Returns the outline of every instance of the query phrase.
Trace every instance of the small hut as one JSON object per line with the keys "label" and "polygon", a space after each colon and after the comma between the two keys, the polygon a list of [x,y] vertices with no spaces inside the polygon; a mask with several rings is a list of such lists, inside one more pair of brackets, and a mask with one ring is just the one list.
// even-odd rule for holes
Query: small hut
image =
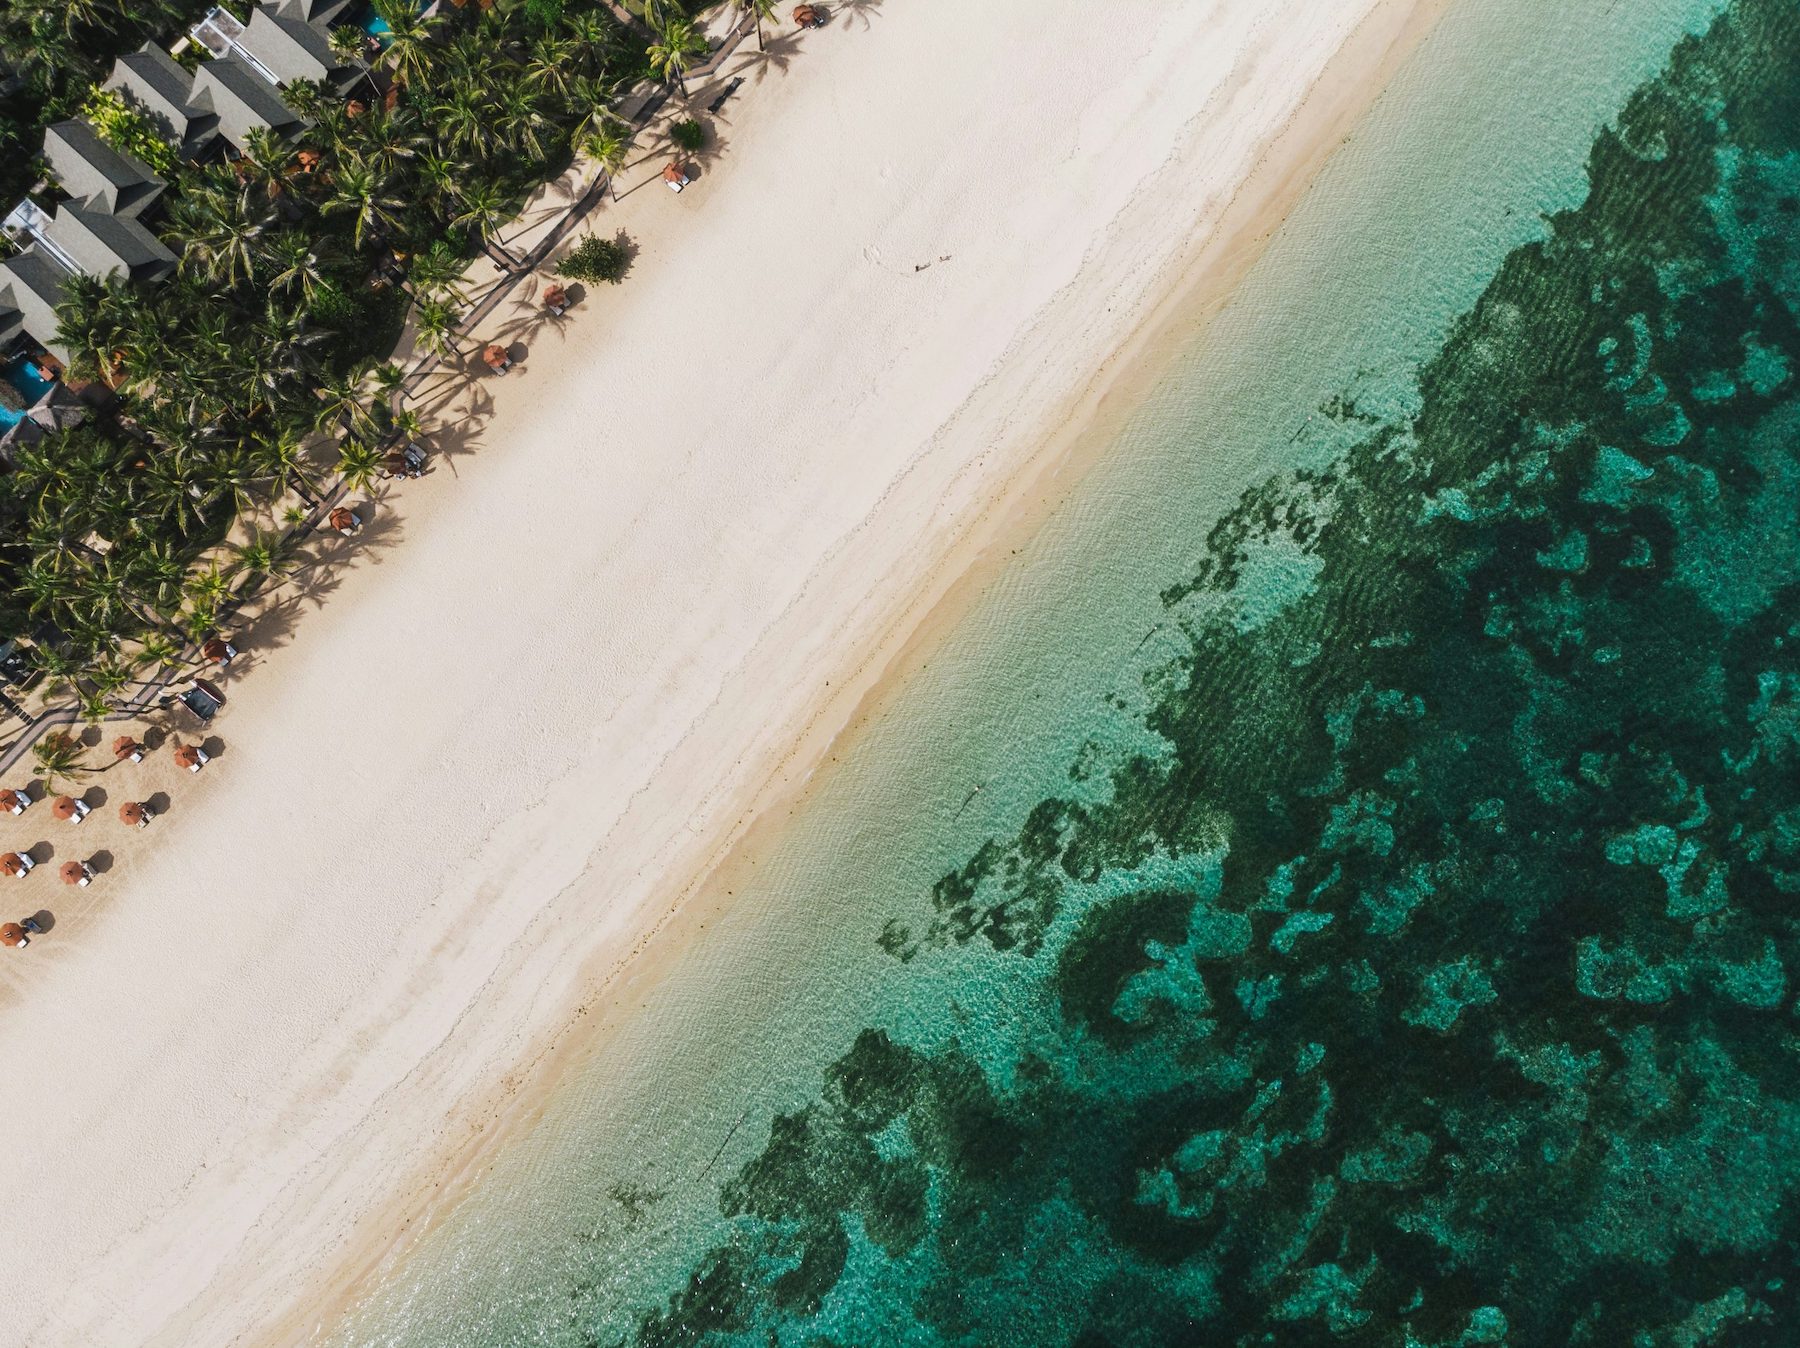
{"label": "small hut", "polygon": [[354,511],[342,505],[332,509],[328,516],[328,523],[331,528],[342,535],[349,536],[359,529],[362,522],[360,516]]}
{"label": "small hut", "polygon": [[120,822],[129,827],[144,828],[155,816],[154,812],[146,803],[129,801],[121,805],[119,813]]}
{"label": "small hut", "polygon": [[513,362],[505,348],[497,344],[489,344],[483,349],[482,358],[485,364],[496,374],[505,375]]}
{"label": "small hut", "polygon": [[80,824],[91,810],[83,800],[65,795],[57,797],[52,804],[52,812],[55,819]]}
{"label": "small hut", "polygon": [[0,947],[17,948],[29,945],[29,937],[21,925],[13,922],[0,925]]}
{"label": "small hut", "polygon": [[209,760],[209,756],[198,745],[177,745],[174,751],[174,759],[177,765],[197,774]]}
{"label": "small hut", "polygon": [[23,878],[28,875],[36,863],[28,855],[15,852],[0,854],[0,871],[7,876],[15,878]]}
{"label": "small hut", "polygon": [[63,864],[59,872],[62,880],[66,885],[86,887],[97,873],[87,861],[72,860]]}
{"label": "small hut", "polygon": [[143,762],[146,750],[144,745],[130,736],[121,736],[115,739],[112,746],[116,761],[121,762],[129,761],[135,763]]}
{"label": "small hut", "polygon": [[27,794],[9,789],[0,789],[0,808],[15,816],[22,814],[31,804],[30,798]]}

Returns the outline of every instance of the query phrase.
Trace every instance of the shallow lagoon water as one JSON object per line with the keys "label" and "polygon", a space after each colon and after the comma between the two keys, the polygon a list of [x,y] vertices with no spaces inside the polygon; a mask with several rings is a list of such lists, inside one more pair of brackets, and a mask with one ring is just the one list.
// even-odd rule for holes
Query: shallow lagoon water
{"label": "shallow lagoon water", "polygon": [[1111,456],[822,782],[789,840],[755,861],[755,880],[476,1183],[339,1328],[340,1344],[881,1343],[1779,1343],[1797,1238],[1787,1197],[1800,1140],[1792,1029],[1792,751],[1796,329],[1800,19],[1785,1],[1721,4],[1533,4],[1457,8],[1306,200],[1227,314],[1173,364]]}

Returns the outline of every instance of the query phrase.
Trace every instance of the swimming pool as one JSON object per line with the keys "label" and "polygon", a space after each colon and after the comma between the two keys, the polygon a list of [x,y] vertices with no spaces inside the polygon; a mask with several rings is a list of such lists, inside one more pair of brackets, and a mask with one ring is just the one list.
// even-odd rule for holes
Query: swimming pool
{"label": "swimming pool", "polygon": [[[53,381],[45,377],[43,371],[25,356],[18,356],[8,361],[0,372],[0,376],[19,393],[27,408],[35,405],[53,386]],[[23,413],[0,405],[0,430],[9,428],[23,418]]]}
{"label": "swimming pool", "polygon": [[[391,31],[390,27],[371,6],[366,12],[361,25],[364,31],[385,43],[386,37]],[[417,9],[421,7],[415,0],[413,8]]]}

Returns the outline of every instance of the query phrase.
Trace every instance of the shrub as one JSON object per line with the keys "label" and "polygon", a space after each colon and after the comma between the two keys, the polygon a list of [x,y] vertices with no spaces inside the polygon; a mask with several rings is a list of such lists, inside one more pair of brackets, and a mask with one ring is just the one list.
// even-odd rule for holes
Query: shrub
{"label": "shrub", "polygon": [[162,137],[143,114],[128,106],[117,92],[95,88],[88,96],[80,111],[101,138],[114,149],[135,156],[155,172],[167,178],[174,176],[178,162],[175,147]]}
{"label": "shrub", "polygon": [[706,140],[705,130],[697,120],[687,119],[674,123],[669,133],[677,146],[688,152],[695,152],[701,149]]}
{"label": "shrub", "polygon": [[558,274],[578,281],[619,283],[630,262],[629,250],[622,238],[608,239],[588,235],[559,263]]}

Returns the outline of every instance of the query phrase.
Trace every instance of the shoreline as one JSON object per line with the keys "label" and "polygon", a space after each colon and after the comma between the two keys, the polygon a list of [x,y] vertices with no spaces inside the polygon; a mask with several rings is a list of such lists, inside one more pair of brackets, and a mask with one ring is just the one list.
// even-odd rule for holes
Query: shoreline
{"label": "shoreline", "polygon": [[[598,850],[641,825],[660,832],[631,881],[646,886],[637,904],[615,899],[602,932],[581,933],[590,950],[573,965],[551,949],[590,867],[585,860],[550,900],[530,910],[524,951],[490,967],[488,978],[459,1000],[448,1029],[331,1144],[366,1143],[385,1124],[387,1150],[345,1169],[393,1179],[385,1158],[400,1157],[414,1179],[351,1215],[353,1181],[320,1173],[318,1159],[256,1221],[202,1290],[166,1314],[152,1342],[292,1342],[329,1317],[320,1313],[353,1300],[359,1284],[446,1210],[493,1150],[528,1124],[597,1032],[584,1019],[594,1007],[681,956],[681,931],[729,909],[728,875],[779,835],[811,779],[928,652],[1004,562],[1005,542],[1035,528],[1104,453],[1111,435],[1174,354],[1224,305],[1290,207],[1407,54],[1427,35],[1448,0],[1379,0],[1280,129],[1262,139],[1256,167],[1231,189],[1211,234],[1144,270],[1125,264],[1119,274],[1159,300],[1146,306],[1078,390],[1046,403],[1030,427],[1007,426],[1008,444],[1032,446],[1022,457],[984,452],[929,480],[912,463],[882,492],[877,508],[892,518],[896,491],[926,495],[936,562],[901,594],[887,593],[885,614],[838,643],[839,672],[739,750],[736,777],[694,803],[688,785],[716,750],[701,728],[746,719],[731,697],[750,703],[784,671],[788,628],[817,620],[807,594],[861,542],[864,523],[819,559],[799,591],[769,625],[614,820]],[[982,413],[982,401],[1017,400],[1003,377],[1030,354],[1031,339],[1054,340],[1040,311],[1025,338],[1016,338],[933,438]],[[430,1164],[416,1160],[416,1135],[395,1146],[398,1123],[378,1115],[420,1108],[420,1099],[453,1101],[454,1115],[434,1122]],[[536,1023],[452,1065],[443,1061],[478,1033],[468,1022],[524,1008]],[[307,1300],[311,1308],[245,1324],[245,1302],[272,1312],[271,1283],[288,1303]],[[272,1279],[257,1267],[273,1249],[310,1254]],[[943,526],[941,499],[959,488],[962,508]],[[687,821],[711,811],[716,828],[691,832]],[[301,1234],[268,1229],[297,1215]],[[576,339],[601,336],[583,329],[577,309]],[[1126,208],[1150,211],[1143,195]],[[879,29],[857,38],[879,43]],[[1117,231],[1116,217],[1096,237]]]}
{"label": "shoreline", "polygon": [[[426,1235],[480,1179],[487,1159],[537,1122],[559,1082],[602,1046],[606,1027],[582,1021],[601,1000],[626,1001],[624,985],[658,981],[685,950],[684,935],[704,928],[732,910],[731,875],[773,849],[813,788],[814,780],[895,695],[1005,566],[1010,543],[1036,532],[1105,456],[1144,395],[1229,302],[1281,223],[1402,63],[1427,39],[1453,0],[1378,0],[1234,193],[1230,205],[1202,245],[1165,260],[1160,272],[1177,276],[1166,298],[1151,307],[1084,385],[1041,418],[1048,427],[1039,450],[1022,460],[975,519],[969,521],[874,642],[854,661],[851,675],[809,715],[794,744],[754,790],[755,802],[636,934],[629,952],[598,961],[587,993],[565,1012],[521,1071],[530,1080],[489,1101],[481,1131],[454,1153],[439,1158],[385,1207],[390,1216],[415,1213],[393,1227],[395,1234],[346,1263],[352,1278],[328,1298],[326,1312],[296,1313],[250,1342],[270,1345],[300,1342],[302,1320],[328,1325],[404,1247]],[[1345,70],[1372,55],[1372,74],[1358,79]],[[1282,155],[1291,140],[1299,143],[1292,158]]]}

